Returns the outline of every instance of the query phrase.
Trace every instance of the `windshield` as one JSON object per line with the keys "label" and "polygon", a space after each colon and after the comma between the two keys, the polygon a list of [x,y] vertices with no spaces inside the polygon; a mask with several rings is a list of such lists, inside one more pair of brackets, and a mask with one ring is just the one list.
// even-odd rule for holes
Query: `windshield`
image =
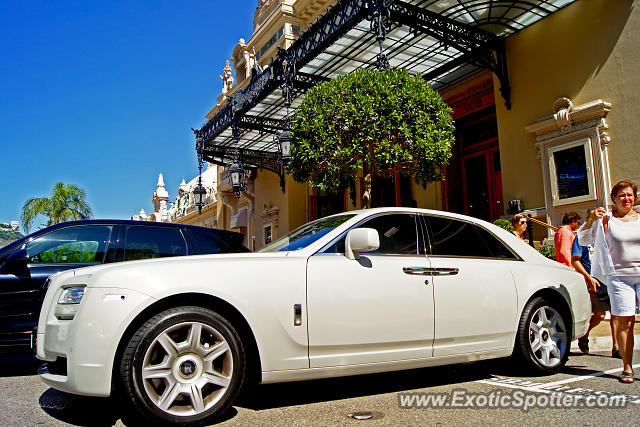
{"label": "windshield", "polygon": [[290,251],[298,250],[308,246],[340,225],[355,216],[355,214],[345,214],[322,218],[306,224],[296,229],[279,239],[273,242],[259,251],[260,252]]}

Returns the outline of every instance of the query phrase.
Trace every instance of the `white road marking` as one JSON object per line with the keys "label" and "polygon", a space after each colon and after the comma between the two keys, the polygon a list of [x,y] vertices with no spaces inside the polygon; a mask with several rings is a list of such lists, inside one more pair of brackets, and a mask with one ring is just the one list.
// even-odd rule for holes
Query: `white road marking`
{"label": "white road marking", "polygon": [[[595,395],[597,396],[601,395],[622,396],[630,403],[640,404],[640,396],[623,394],[623,393],[618,394],[606,391],[581,388],[572,388],[564,385],[622,371],[622,368],[616,368],[605,371],[599,371],[594,373],[548,383],[535,382],[515,378],[503,377],[498,377],[488,380],[477,380],[476,382],[487,385],[498,386],[502,387],[549,394],[551,393],[570,394],[579,398],[584,398]],[[632,366],[635,369],[640,367],[640,363]]]}
{"label": "white road marking", "polygon": [[[590,374],[553,382],[546,384],[549,385],[558,385],[570,383],[585,380],[590,378],[602,376],[607,375],[613,373],[621,372],[623,368],[615,368],[605,371],[600,371]],[[640,363],[632,366],[633,369],[640,367]]]}

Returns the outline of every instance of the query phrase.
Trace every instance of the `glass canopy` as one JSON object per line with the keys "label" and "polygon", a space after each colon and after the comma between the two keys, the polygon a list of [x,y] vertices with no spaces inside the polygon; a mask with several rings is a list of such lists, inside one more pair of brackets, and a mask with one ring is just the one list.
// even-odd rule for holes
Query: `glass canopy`
{"label": "glass canopy", "polygon": [[[277,59],[260,73],[253,71],[251,82],[199,129],[195,130],[197,146],[206,161],[225,166],[229,165],[237,148],[245,166],[263,168],[278,173],[284,186],[284,172],[279,157],[278,136],[285,126],[287,113],[291,114],[301,102],[307,89],[317,83],[343,75],[362,67],[375,67],[380,50],[373,22],[382,22],[386,33],[382,42],[382,50],[391,68],[406,68],[411,73],[422,76],[438,91],[484,69],[489,69],[499,78],[501,94],[506,105],[510,109],[510,91],[504,40],[510,35],[557,11],[575,0],[526,0],[516,1],[492,0],[341,0],[298,38],[289,49],[280,51]],[[286,108],[282,87],[289,87],[291,94],[291,108]]]}

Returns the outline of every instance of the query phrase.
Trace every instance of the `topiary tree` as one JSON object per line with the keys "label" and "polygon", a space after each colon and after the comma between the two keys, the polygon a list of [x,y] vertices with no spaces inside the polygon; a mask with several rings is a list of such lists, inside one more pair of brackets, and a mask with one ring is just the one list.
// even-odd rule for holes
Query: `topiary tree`
{"label": "topiary tree", "polygon": [[[448,163],[455,138],[455,130],[450,108],[422,77],[410,75],[406,69],[386,71],[359,69],[349,74],[318,85],[308,91],[305,99],[292,116],[293,138],[289,166],[293,179],[299,182],[306,182],[323,191],[340,190],[359,180],[364,194],[371,194],[371,177],[393,173],[394,169],[400,167],[412,175],[416,182],[423,184],[443,179],[440,169]],[[369,208],[369,201],[364,199],[364,206]]]}

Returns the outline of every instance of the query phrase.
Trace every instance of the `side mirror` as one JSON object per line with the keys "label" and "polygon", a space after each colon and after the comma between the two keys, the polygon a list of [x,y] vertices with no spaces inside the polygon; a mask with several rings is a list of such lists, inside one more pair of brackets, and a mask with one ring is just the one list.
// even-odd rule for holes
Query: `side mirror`
{"label": "side mirror", "polygon": [[23,248],[15,251],[8,255],[5,260],[5,264],[3,269],[5,273],[13,274],[18,275],[23,275],[28,272],[27,266],[29,259],[27,251]]}
{"label": "side mirror", "polygon": [[379,236],[377,230],[370,228],[359,228],[349,231],[345,240],[345,256],[350,259],[360,259],[360,252],[366,252],[378,249],[380,245],[379,240]]}

